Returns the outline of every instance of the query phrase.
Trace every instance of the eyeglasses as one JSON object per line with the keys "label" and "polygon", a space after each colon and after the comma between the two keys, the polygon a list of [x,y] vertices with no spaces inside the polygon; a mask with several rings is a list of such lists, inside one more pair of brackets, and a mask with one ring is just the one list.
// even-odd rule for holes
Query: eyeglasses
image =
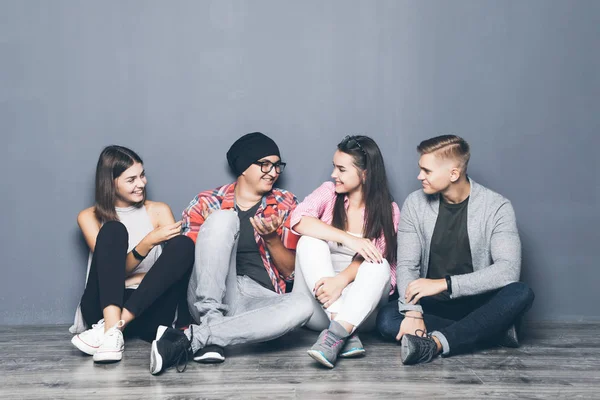
{"label": "eyeglasses", "polygon": [[355,139],[348,135],[346,136],[345,136],[342,142],[342,143],[346,143],[348,147],[348,149],[356,148],[357,147],[365,156],[366,158],[367,154],[366,152],[363,148],[359,141]]}
{"label": "eyeglasses", "polygon": [[260,166],[263,173],[267,173],[271,172],[274,167],[276,172],[276,174],[280,174],[284,171],[286,164],[285,162],[279,162],[273,163],[269,161],[258,161],[253,163],[253,164],[258,165]]}

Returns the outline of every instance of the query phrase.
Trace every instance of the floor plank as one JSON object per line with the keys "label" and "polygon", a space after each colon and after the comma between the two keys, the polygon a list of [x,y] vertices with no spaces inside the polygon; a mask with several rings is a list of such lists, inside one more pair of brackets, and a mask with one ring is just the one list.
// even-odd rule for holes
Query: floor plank
{"label": "floor plank", "polygon": [[478,399],[483,397],[508,399],[587,398],[600,398],[600,323],[557,324],[553,323],[536,323],[527,325],[522,346],[518,349],[494,348],[467,355],[436,359],[432,363],[410,367],[402,365],[397,344],[383,342],[375,335],[362,335],[368,356],[360,359],[341,360],[333,371],[323,368],[305,354],[318,333],[300,330],[268,343],[227,349],[227,361],[219,365],[203,365],[190,362],[186,373],[178,373],[172,369],[159,376],[149,374],[149,344],[137,339],[127,341],[123,362],[100,366],[71,346],[67,326],[21,327],[0,327],[0,398],[17,399],[143,398],[148,399],[159,398],[168,399],[191,398],[224,399],[254,398],[359,399],[365,398],[396,399],[400,397],[421,398]]}

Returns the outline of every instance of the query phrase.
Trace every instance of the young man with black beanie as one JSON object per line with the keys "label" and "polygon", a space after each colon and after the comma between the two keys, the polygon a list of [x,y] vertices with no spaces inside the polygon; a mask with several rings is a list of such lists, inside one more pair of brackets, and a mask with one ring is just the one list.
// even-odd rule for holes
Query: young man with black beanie
{"label": "young man with black beanie", "polygon": [[223,347],[236,344],[262,342],[276,338],[306,323],[312,314],[312,303],[308,296],[298,293],[285,293],[286,283],[294,278],[295,250],[299,237],[290,230],[290,216],[298,201],[291,192],[273,187],[286,164],[281,161],[279,148],[273,140],[258,131],[244,135],[233,144],[227,153],[228,164],[238,177],[236,182],[198,194],[183,213],[182,232],[196,242],[195,263],[188,289],[188,303],[191,315],[199,325],[192,325],[184,332],[163,326],[159,327],[152,348],[150,372],[156,374],[175,364],[187,359],[188,354],[192,354],[195,361],[209,363],[224,362]]}

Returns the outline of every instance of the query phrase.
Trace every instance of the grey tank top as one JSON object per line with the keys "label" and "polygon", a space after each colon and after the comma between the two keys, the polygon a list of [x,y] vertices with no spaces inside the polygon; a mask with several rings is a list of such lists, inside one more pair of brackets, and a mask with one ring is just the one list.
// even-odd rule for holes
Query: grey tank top
{"label": "grey tank top", "polygon": [[[129,239],[128,246],[128,253],[150,232],[154,229],[145,206],[138,208],[132,206],[123,208],[119,207],[115,208],[120,221],[127,229]],[[148,254],[144,260],[133,270],[127,276],[135,274],[148,272],[161,254],[162,250],[162,246],[155,246]],[[73,326],[69,329],[71,333],[80,333],[87,329],[86,325],[81,314],[79,305],[77,308]],[[93,254],[91,251],[88,258],[86,277],[86,285],[92,261]],[[133,289],[137,288],[137,285],[128,288]]]}

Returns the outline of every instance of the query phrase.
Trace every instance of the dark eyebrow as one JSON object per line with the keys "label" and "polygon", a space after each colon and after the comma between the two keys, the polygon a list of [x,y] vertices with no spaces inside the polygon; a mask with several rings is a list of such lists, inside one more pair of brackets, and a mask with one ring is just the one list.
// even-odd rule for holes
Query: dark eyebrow
{"label": "dark eyebrow", "polygon": [[419,168],[425,171],[426,172],[432,172],[428,169],[423,167],[419,164],[418,163]]}
{"label": "dark eyebrow", "polygon": [[[134,175],[132,176],[130,176],[125,179],[134,179],[138,176]],[[140,176],[145,174],[145,170],[143,170],[140,175]]]}

